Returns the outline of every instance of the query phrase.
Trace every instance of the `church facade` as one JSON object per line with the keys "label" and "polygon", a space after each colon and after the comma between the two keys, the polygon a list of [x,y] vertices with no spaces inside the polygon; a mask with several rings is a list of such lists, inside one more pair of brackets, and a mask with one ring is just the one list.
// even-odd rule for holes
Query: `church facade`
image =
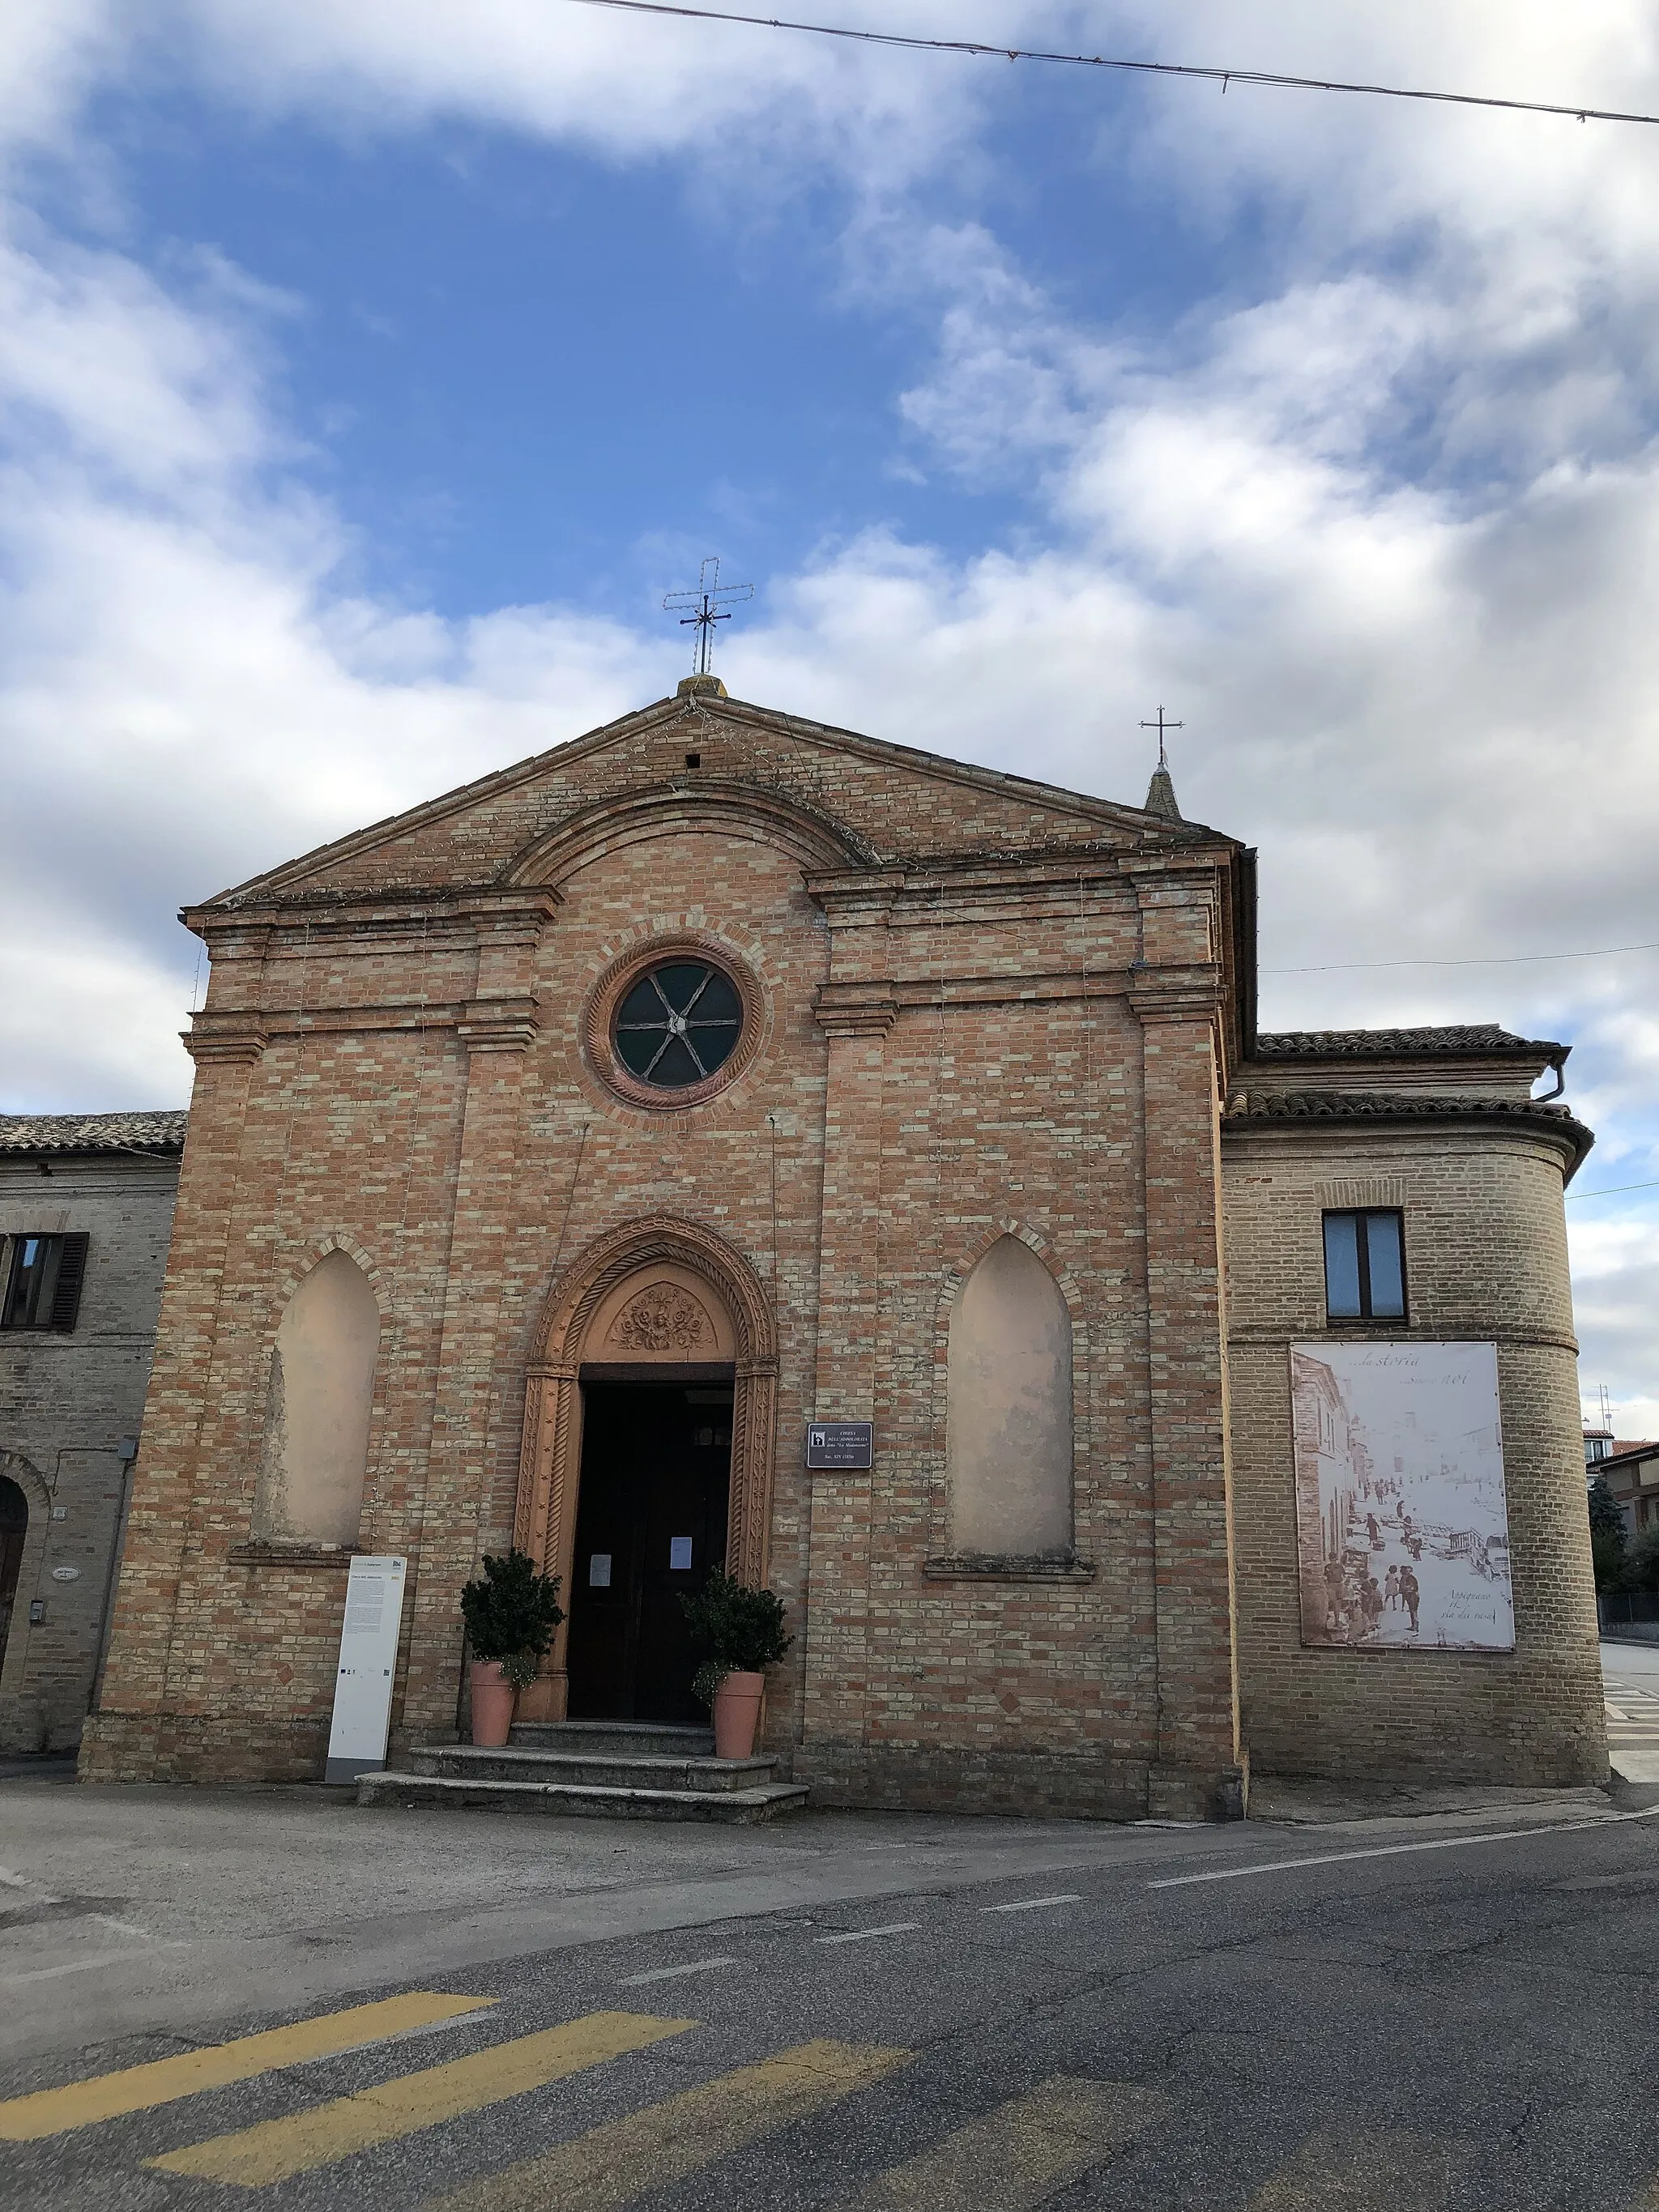
{"label": "church facade", "polygon": [[323,1771],[349,1559],[359,1550],[408,1558],[391,1751],[453,1740],[465,1720],[461,1585],[512,1541],[558,1575],[569,1615],[520,1717],[693,1719],[680,1596],[716,1563],[780,1593],[795,1641],[769,1686],[763,1738],[821,1802],[1183,1817],[1237,1814],[1256,1772],[1576,1784],[1607,1773],[1561,1194],[1590,1140],[1564,1106],[1531,1095],[1565,1051],[1487,1028],[1260,1037],[1255,1022],[1254,854],[1180,814],[1161,772],[1144,808],[1114,805],[743,704],[696,677],[672,698],[289,865],[185,914],[213,954],[170,1261],[110,1653],[82,1771],[98,1778],[311,1778]]}

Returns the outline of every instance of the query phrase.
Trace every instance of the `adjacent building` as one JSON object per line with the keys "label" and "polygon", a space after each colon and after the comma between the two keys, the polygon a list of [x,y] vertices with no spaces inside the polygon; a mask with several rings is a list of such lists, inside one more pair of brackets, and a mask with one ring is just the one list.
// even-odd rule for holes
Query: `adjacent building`
{"label": "adjacent building", "polygon": [[1604,1480],[1624,1518],[1628,1535],[1633,1538],[1651,1528],[1659,1528],[1659,1443],[1642,1442],[1620,1443],[1608,1438],[1610,1449],[1587,1463],[1589,1478]]}
{"label": "adjacent building", "polygon": [[0,1747],[13,1751],[76,1747],[98,1683],[131,1480],[137,1458],[185,1127],[184,1112],[0,1116]]}

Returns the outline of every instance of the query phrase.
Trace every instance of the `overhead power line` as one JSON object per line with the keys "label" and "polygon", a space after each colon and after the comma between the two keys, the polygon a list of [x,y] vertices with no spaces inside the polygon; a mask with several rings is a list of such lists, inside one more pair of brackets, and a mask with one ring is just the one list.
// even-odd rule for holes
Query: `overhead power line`
{"label": "overhead power line", "polygon": [[1521,964],[1603,957],[1659,949],[1659,940],[1614,947],[1513,956],[1479,956],[1453,958],[1411,958],[1346,963],[1325,963],[1313,966],[1262,969],[1262,975],[1293,975],[1334,972],[1353,972],[1364,969],[1430,967],[1433,968],[1498,964]]}
{"label": "overhead power line", "polygon": [[1592,1200],[1632,1191],[1659,1188],[1659,1182],[1650,1181],[1627,1186],[1612,1187],[1603,1189],[1583,1192],[1567,1192],[1566,1196],[1568,1202],[1582,1200]]}
{"label": "overhead power line", "polygon": [[1361,82],[1309,77],[1265,70],[1172,63],[1018,47],[979,41],[927,37],[678,4],[672,0],[580,0],[580,3],[647,15],[736,24],[805,33],[887,47],[1066,65],[1219,83],[1224,92],[1232,84],[1340,93],[1557,116],[1571,119],[1659,125],[1659,115],[1471,94],[1412,88]]}

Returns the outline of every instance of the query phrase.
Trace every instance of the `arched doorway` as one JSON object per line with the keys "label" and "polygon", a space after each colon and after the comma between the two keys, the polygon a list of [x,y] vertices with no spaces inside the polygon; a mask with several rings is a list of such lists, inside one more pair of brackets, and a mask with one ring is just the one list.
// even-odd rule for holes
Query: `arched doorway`
{"label": "arched doorway", "polygon": [[27,1496],[20,1486],[9,1477],[0,1476],[0,1668],[3,1664],[27,1534],[28,1512]]}
{"label": "arched doorway", "polygon": [[558,1577],[568,1618],[544,1672],[520,1699],[520,1718],[683,1720],[702,1717],[689,1696],[690,1665],[678,1601],[720,1563],[748,1582],[763,1580],[770,1508],[776,1364],[774,1320],[760,1284],[742,1258],[720,1237],[688,1221],[660,1218],[625,1226],[596,1243],[550,1295],[529,1370],[514,1540]]}

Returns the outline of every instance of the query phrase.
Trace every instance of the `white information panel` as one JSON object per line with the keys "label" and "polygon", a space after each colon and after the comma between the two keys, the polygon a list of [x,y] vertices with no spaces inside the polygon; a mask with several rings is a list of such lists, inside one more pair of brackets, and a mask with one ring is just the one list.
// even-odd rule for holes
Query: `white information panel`
{"label": "white information panel", "polygon": [[396,1556],[359,1556],[350,1562],[325,1779],[331,1783],[349,1781],[363,1772],[384,1769],[407,1559]]}

